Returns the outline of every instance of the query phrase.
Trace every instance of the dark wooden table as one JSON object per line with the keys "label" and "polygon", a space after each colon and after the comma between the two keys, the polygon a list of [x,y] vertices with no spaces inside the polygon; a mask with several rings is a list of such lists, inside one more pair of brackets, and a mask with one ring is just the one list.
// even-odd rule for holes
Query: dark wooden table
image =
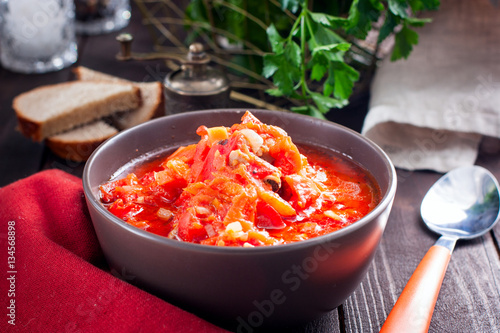
{"label": "dark wooden table", "polygon": [[[340,306],[324,317],[291,331],[300,332],[377,332],[380,328],[410,276],[429,247],[437,240],[438,236],[427,230],[420,218],[419,207],[424,194],[441,175],[433,172],[398,170],[398,188],[393,208],[383,238],[365,279],[356,291]],[[430,332],[500,332],[500,223],[489,233],[478,239],[470,241],[459,241],[448,268],[436,306],[430,328]],[[64,160],[56,157],[41,143],[35,143],[21,135],[16,129],[16,117],[11,106],[12,100],[18,94],[41,85],[63,82],[74,79],[70,68],[52,73],[37,75],[15,74],[0,67],[0,187],[44,169],[57,168],[81,177],[84,164]],[[79,56],[77,64],[137,81],[162,80],[168,70],[161,62],[117,62],[114,57],[119,48],[114,39],[116,34],[78,38]],[[332,111],[328,118],[359,131],[367,108],[368,95],[364,95],[346,110]],[[152,42],[147,31],[141,23],[139,13],[134,6],[131,24],[125,30],[135,35],[134,50],[144,52],[152,52]],[[496,153],[481,152],[476,163],[487,168],[500,179],[500,156]]]}

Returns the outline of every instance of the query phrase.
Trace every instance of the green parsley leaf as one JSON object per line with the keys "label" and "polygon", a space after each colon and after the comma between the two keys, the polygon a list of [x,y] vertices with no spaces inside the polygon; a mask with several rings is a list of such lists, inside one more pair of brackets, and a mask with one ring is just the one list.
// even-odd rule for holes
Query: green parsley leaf
{"label": "green parsley leaf", "polygon": [[412,50],[414,45],[418,45],[418,34],[413,30],[404,25],[402,29],[395,36],[395,43],[393,51],[391,57],[391,62],[402,58],[407,58]]}
{"label": "green parsley leaf", "polygon": [[405,19],[405,22],[414,27],[422,27],[427,23],[433,22],[432,21],[432,20],[428,18],[421,19],[417,18],[409,17]]}
{"label": "green parsley leaf", "polygon": [[301,52],[301,50],[298,44],[293,41],[289,41],[286,45],[284,52],[285,54],[286,60],[290,61],[292,66],[299,67],[300,67],[302,59]]}
{"label": "green parsley leaf", "polygon": [[300,80],[301,49],[295,42],[291,41],[286,44],[282,53],[264,55],[264,59],[263,76],[268,77],[273,76],[273,81],[276,86],[281,89],[284,95],[289,96],[294,92],[294,86],[296,81]]}
{"label": "green parsley leaf", "polygon": [[292,13],[296,13],[299,7],[300,6],[298,5],[303,3],[303,0],[280,0],[281,5],[282,9],[286,10],[287,9],[291,11]]}
{"label": "green parsley leaf", "polygon": [[354,0],[351,6],[348,19],[349,23],[346,28],[346,32],[351,35],[359,39],[365,39],[372,27],[372,23],[377,21],[380,16],[380,12],[384,10],[383,4],[377,0]]}
{"label": "green parsley leaf", "polygon": [[307,105],[298,107],[293,107],[292,106],[291,111],[298,113],[315,117],[321,119],[326,120],[325,116],[315,107],[311,105]]}
{"label": "green parsley leaf", "polygon": [[423,10],[435,10],[439,8],[440,2],[439,0],[408,0],[409,4],[413,11],[414,12],[420,11]]}
{"label": "green parsley leaf", "polygon": [[322,95],[324,94],[315,92],[311,92],[310,95],[318,109],[321,113],[327,113],[330,109],[335,108],[340,108],[348,104],[346,100],[341,100]]}
{"label": "green parsley leaf", "polygon": [[316,46],[311,50],[313,55],[316,53],[321,52],[336,52],[340,51],[343,53],[349,49],[351,45],[352,44],[346,43],[331,43],[333,44],[322,45],[318,45]]}
{"label": "green parsley leaf", "polygon": [[388,0],[388,7],[391,13],[402,18],[404,18],[408,17],[408,5],[406,1],[407,0]]}
{"label": "green parsley leaf", "polygon": [[[320,24],[313,20],[306,19],[307,24],[311,31],[311,35],[309,38],[309,44],[312,50],[319,46],[330,45],[334,45],[340,43],[344,43],[350,45],[333,30],[327,27]],[[346,45],[340,46],[345,47]]]}
{"label": "green parsley leaf", "polygon": [[388,12],[385,20],[383,25],[382,26],[379,31],[378,39],[378,43],[380,43],[384,40],[391,34],[392,34],[397,25],[400,23],[400,18],[396,16],[390,12]]}
{"label": "green parsley leaf", "polygon": [[346,18],[339,17],[330,15],[323,13],[318,13],[310,12],[309,15],[313,21],[333,29],[339,28],[345,26],[348,22]]}
{"label": "green parsley leaf", "polygon": [[276,88],[273,88],[265,90],[267,94],[268,94],[275,97],[283,97],[284,95],[282,91],[280,89]]}
{"label": "green parsley leaf", "polygon": [[347,101],[351,94],[355,83],[359,78],[359,72],[344,62],[332,62],[329,70],[328,83],[331,84],[334,88],[333,92],[335,97],[340,100],[345,100]]}
{"label": "green parsley leaf", "polygon": [[310,77],[313,80],[317,81],[321,81],[326,73],[328,69],[328,67],[323,64],[319,62],[315,62],[312,66]]}
{"label": "green parsley leaf", "polygon": [[268,54],[264,55],[264,63],[262,75],[267,78],[271,77],[279,68],[281,57],[282,59],[282,54]]}
{"label": "green parsley leaf", "polygon": [[269,25],[269,26],[266,31],[267,35],[269,41],[273,52],[278,53],[282,53],[283,51],[283,45],[285,44],[285,40],[283,39],[274,25],[274,24]]}

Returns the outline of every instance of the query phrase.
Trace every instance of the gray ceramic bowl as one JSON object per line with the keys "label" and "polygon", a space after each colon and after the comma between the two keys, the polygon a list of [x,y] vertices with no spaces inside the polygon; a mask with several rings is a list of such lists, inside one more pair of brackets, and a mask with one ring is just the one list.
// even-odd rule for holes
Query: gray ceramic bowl
{"label": "gray ceramic bowl", "polygon": [[107,181],[114,172],[129,161],[163,146],[175,146],[197,142],[199,137],[194,133],[198,126],[229,126],[240,121],[243,110],[222,109],[183,113],[154,120],[120,133],[103,144],[95,151],[86,164],[83,176],[83,183],[89,211],[101,246],[111,268],[131,278],[131,282],[177,305],[236,331],[247,332],[264,325],[292,325],[312,320],[336,308],[356,289],[364,277],[383,233],[396,191],[396,174],[393,166],[384,152],[373,143],[354,131],[332,123],[296,114],[258,110],[251,110],[262,122],[283,127],[295,142],[330,147],[351,157],[371,172],[380,186],[383,197],[379,205],[363,219],[345,228],[330,234],[296,243],[276,246],[255,248],[225,248],[186,243],[169,239],[135,228],[109,213],[99,202],[98,186]]}

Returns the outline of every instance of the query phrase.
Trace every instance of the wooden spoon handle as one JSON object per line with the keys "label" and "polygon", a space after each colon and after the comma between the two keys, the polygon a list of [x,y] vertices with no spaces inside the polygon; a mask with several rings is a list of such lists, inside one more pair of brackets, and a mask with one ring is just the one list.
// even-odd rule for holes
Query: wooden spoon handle
{"label": "wooden spoon handle", "polygon": [[393,332],[427,332],[429,327],[434,308],[451,255],[451,251],[447,248],[439,245],[434,245],[428,251],[412,275],[386,320],[380,332],[386,333]]}

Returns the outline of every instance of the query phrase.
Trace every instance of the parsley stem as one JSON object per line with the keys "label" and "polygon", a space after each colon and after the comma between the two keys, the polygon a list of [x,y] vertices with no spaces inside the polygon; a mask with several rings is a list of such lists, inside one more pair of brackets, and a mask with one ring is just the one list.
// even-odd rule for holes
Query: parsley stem
{"label": "parsley stem", "polygon": [[304,98],[305,104],[308,105],[307,93],[306,68],[306,38],[305,21],[308,9],[308,0],[305,0],[303,4],[302,10],[300,16],[300,23],[301,27],[300,36],[300,43],[302,57],[301,68],[301,85],[302,95]]}

